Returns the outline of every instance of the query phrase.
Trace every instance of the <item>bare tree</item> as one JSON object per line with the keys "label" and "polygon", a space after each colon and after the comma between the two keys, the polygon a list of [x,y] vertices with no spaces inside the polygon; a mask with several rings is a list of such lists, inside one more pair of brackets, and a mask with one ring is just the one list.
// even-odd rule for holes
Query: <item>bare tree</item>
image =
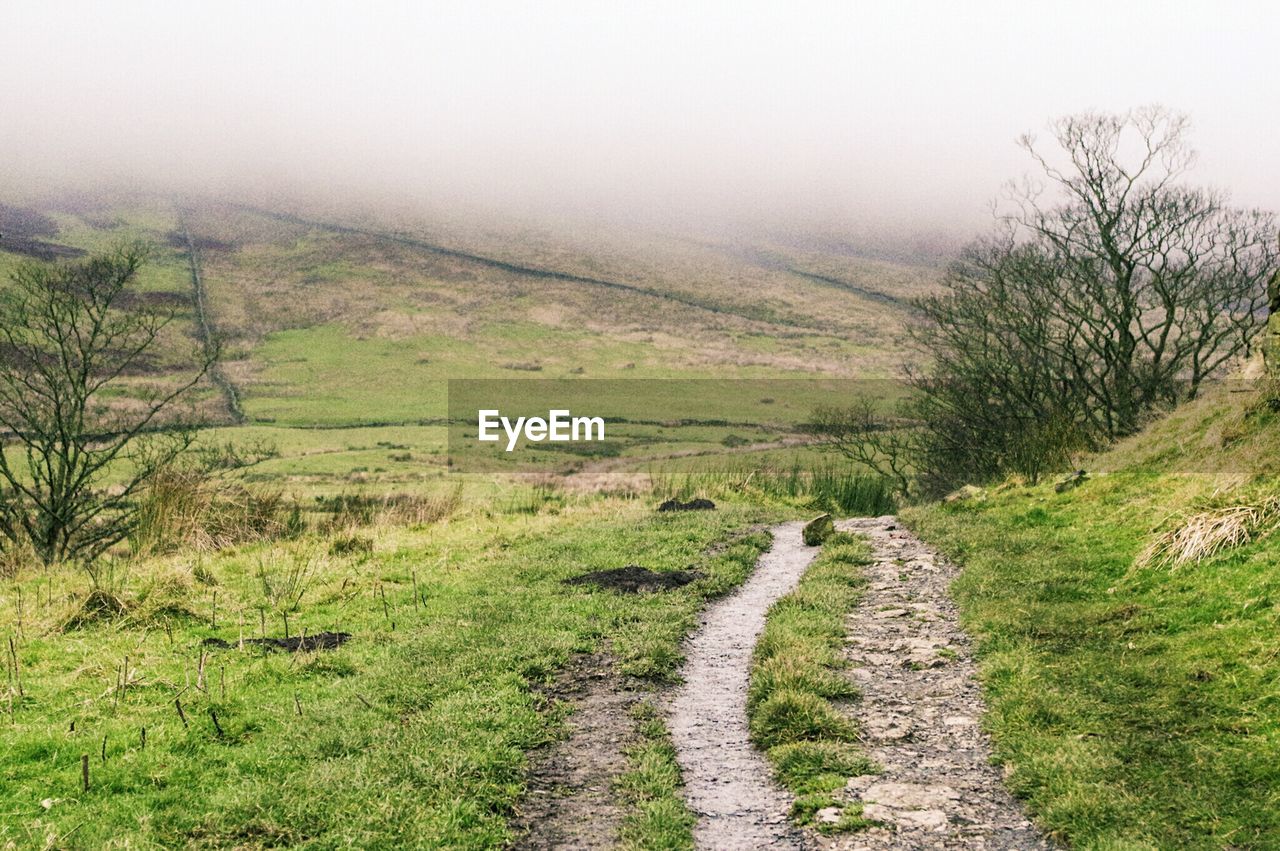
{"label": "bare tree", "polygon": [[[135,518],[137,491],[191,444],[192,430],[173,416],[176,405],[205,375],[217,354],[216,347],[194,355],[189,373],[172,380],[122,384],[154,358],[163,329],[176,317],[173,310],[150,307],[131,297],[130,288],[147,256],[143,245],[130,244],[82,261],[55,265],[27,264],[12,274],[10,284],[0,290],[0,428],[4,444],[0,453],[0,541],[12,546],[30,546],[44,563],[80,558],[88,565],[129,534]],[[117,482],[108,488],[105,482],[109,472]]]}
{"label": "bare tree", "polygon": [[819,406],[813,411],[808,428],[821,442],[885,479],[904,497],[912,494],[913,465],[917,455],[917,431],[907,416],[892,417],[882,412],[882,405],[869,395],[844,406]]}
{"label": "bare tree", "polygon": [[[903,417],[913,424],[910,444],[916,487],[926,495],[1014,471],[1033,480],[1066,462],[1077,448],[1094,448],[1137,430],[1153,411],[1194,396],[1205,381],[1248,352],[1266,323],[1269,279],[1280,257],[1274,241],[1275,219],[1269,212],[1232,208],[1222,192],[1185,186],[1180,180],[1195,159],[1186,141],[1187,119],[1157,107],[1116,115],[1089,113],[1065,118],[1052,125],[1058,151],[1046,154],[1029,135],[1020,141],[1039,167],[1041,177],[1012,184],[997,211],[995,232],[969,245],[946,273],[943,292],[916,303],[925,321],[911,327],[912,337],[929,362],[928,374],[909,381],[916,392]],[[845,428],[866,447],[845,454],[881,456],[886,437],[866,428]],[[855,409],[845,424],[860,422]]]}
{"label": "bare tree", "polygon": [[[1267,303],[1267,281],[1277,264],[1272,213],[1230,207],[1223,192],[1183,185],[1180,181],[1196,158],[1186,139],[1188,118],[1157,106],[1117,114],[1086,113],[1061,119],[1052,126],[1057,155],[1043,152],[1031,135],[1019,140],[1040,168],[1042,178],[1011,186],[1000,218],[1007,252],[1028,245],[1044,258],[1044,276],[1026,280],[1018,293],[1042,311],[1050,333],[1037,347],[1052,358],[1056,375],[1076,382],[1092,399],[1084,411],[1091,428],[1108,439],[1134,432],[1151,407],[1170,398],[1194,396],[1203,381],[1246,352],[1263,325]],[[934,312],[935,320],[946,321],[945,313]]]}

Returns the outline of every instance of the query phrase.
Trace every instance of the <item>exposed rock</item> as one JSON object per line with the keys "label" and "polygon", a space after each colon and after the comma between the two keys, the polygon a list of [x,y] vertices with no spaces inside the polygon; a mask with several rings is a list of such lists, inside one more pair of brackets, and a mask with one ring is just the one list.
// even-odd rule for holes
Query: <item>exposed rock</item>
{"label": "exposed rock", "polygon": [[1058,493],[1063,493],[1079,486],[1087,480],[1088,476],[1085,470],[1081,469],[1073,472],[1063,479],[1055,484],[1055,491]]}
{"label": "exposed rock", "polygon": [[840,821],[842,812],[841,808],[832,806],[819,809],[815,814],[815,820],[824,824],[835,824]]}
{"label": "exposed rock", "polygon": [[803,527],[802,536],[804,543],[808,546],[820,546],[834,531],[834,523],[831,514],[823,514],[810,521]]}
{"label": "exposed rock", "polygon": [[986,497],[986,491],[981,488],[974,485],[966,485],[946,495],[943,499],[944,503],[949,504],[973,501],[978,502],[985,501]]}

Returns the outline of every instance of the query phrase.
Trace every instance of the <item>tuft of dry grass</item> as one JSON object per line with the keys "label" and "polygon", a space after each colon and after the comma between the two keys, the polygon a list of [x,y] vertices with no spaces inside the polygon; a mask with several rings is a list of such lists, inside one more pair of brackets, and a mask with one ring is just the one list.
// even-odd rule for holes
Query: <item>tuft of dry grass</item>
{"label": "tuft of dry grass", "polygon": [[1268,498],[1256,504],[1238,504],[1205,509],[1185,517],[1170,528],[1156,535],[1138,556],[1136,566],[1140,568],[1157,567],[1173,568],[1188,563],[1197,563],[1226,550],[1249,543],[1267,532],[1280,521],[1280,498]]}
{"label": "tuft of dry grass", "polygon": [[214,551],[246,542],[265,541],[296,536],[301,530],[301,517],[298,507],[277,490],[250,490],[238,484],[223,482],[196,471],[172,470],[159,476],[149,484],[140,501],[136,527],[131,537],[132,550],[139,555],[158,554],[188,548],[198,551]]}

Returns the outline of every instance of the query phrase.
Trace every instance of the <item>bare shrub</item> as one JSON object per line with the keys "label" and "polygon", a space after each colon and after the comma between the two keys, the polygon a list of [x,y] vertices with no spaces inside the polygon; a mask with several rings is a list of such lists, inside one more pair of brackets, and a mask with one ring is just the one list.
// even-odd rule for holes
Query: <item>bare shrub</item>
{"label": "bare shrub", "polygon": [[302,598],[322,569],[326,561],[312,548],[301,548],[274,552],[258,558],[258,574],[264,599],[270,607],[280,611],[295,611],[299,608]]}

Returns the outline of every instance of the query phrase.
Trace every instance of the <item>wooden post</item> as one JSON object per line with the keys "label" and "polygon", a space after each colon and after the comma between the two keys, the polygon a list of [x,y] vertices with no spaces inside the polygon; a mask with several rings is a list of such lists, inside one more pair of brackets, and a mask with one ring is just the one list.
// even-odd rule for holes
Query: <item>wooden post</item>
{"label": "wooden post", "polygon": [[8,643],[14,680],[19,698],[24,697],[24,692],[21,680],[19,660],[16,653],[16,645],[13,636],[9,636]]}
{"label": "wooden post", "polygon": [[90,786],[89,763],[89,754],[82,754],[81,759],[81,769],[82,787],[84,792],[88,792]]}
{"label": "wooden post", "polygon": [[140,741],[141,749],[145,751],[146,743],[146,729],[143,725],[140,729]]}
{"label": "wooden post", "polygon": [[209,713],[217,735],[220,739],[224,737],[224,732],[220,725],[215,711],[210,707]]}

